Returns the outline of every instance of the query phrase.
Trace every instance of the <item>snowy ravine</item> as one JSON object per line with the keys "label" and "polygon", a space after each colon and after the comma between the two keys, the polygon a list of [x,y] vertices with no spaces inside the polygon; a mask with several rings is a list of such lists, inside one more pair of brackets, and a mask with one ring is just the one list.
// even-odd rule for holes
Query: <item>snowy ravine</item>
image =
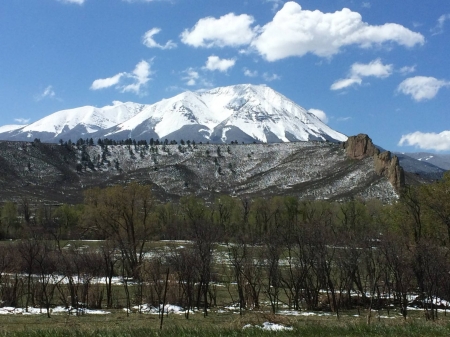
{"label": "snowy ravine", "polygon": [[28,141],[38,138],[43,142],[57,142],[61,139],[74,141],[80,138],[105,138],[120,140],[129,138],[137,140],[164,139],[180,141],[181,139],[217,143],[228,143],[235,141],[249,143],[256,141],[265,143],[320,140],[337,141],[345,141],[347,137],[329,127],[313,114],[267,86],[247,84],[216,88],[206,91],[193,92],[189,91],[151,105],[115,102],[110,106],[99,108],[88,106],[57,112],[26,126],[0,128],[0,140],[24,140]]}

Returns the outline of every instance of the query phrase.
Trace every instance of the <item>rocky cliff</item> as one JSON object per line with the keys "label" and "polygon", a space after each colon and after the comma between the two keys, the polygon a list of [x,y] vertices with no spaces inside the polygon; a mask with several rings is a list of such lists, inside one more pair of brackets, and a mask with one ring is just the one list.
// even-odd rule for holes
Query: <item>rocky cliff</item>
{"label": "rocky cliff", "polygon": [[342,143],[348,157],[359,160],[369,157],[373,157],[374,161],[374,168],[377,175],[386,177],[395,189],[398,191],[405,185],[405,178],[403,169],[399,164],[399,160],[397,156],[392,156],[390,151],[380,152],[378,148],[376,148],[369,136],[365,134],[360,134],[358,135],[349,137],[346,142]]}

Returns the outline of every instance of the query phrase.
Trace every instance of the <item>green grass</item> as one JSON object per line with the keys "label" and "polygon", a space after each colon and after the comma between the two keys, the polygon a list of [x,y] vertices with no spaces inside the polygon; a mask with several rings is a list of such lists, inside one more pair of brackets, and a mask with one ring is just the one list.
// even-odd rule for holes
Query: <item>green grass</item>
{"label": "green grass", "polygon": [[[212,311],[207,318],[199,313],[193,314],[188,321],[181,315],[170,315],[164,319],[163,331],[159,331],[159,321],[157,315],[131,314],[128,318],[123,311],[117,310],[108,315],[102,316],[89,315],[81,316],[54,315],[49,319],[43,315],[37,316],[27,316],[21,315],[0,317],[0,337],[7,336],[19,337],[26,336],[34,337],[47,336],[53,337],[92,336],[118,337],[163,336],[197,336],[201,337],[230,336],[322,336],[326,337],[349,336],[450,336],[450,320],[442,315],[440,319],[434,322],[427,321],[418,313],[409,317],[405,322],[398,314],[392,319],[375,320],[369,327],[365,322],[365,317],[355,317],[351,315],[344,315],[338,320],[333,316],[317,316],[299,317],[276,315],[260,312],[247,312],[242,316],[231,313],[218,314]],[[250,324],[259,326],[268,321],[294,327],[293,331],[270,332],[255,328],[242,329],[244,325]]]}
{"label": "green grass", "polygon": [[281,331],[277,332],[265,331],[256,328],[250,329],[237,329],[209,327],[193,328],[175,327],[171,327],[161,330],[150,328],[126,328],[114,329],[110,328],[86,330],[84,329],[53,329],[31,330],[26,329],[9,333],[7,332],[1,334],[0,336],[35,337],[76,337],[80,336],[130,337],[172,336],[187,337],[210,337],[221,336],[225,337],[240,336],[271,336],[275,335],[280,337],[287,336],[300,336],[304,337],[313,336],[334,336],[408,336],[412,337],[417,336],[448,336],[450,333],[450,329],[449,325],[444,326],[437,324],[419,324],[415,323],[395,326],[389,325],[377,324],[369,326],[361,324],[340,326],[326,325],[308,325],[296,327],[293,331]]}

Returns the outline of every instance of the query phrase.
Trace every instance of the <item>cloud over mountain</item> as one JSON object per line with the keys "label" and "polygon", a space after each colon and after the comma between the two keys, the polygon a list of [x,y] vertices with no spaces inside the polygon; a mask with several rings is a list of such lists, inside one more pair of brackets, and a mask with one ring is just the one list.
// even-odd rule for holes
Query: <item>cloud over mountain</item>
{"label": "cloud over mountain", "polygon": [[414,77],[408,78],[401,82],[397,89],[397,91],[406,95],[410,95],[416,102],[433,99],[437,94],[441,88],[450,86],[450,81],[442,80],[437,79],[433,77],[416,76]]}
{"label": "cloud over mountain", "polygon": [[253,17],[245,14],[237,15],[230,13],[223,16],[218,19],[210,17],[200,19],[192,29],[186,29],[181,35],[182,42],[193,47],[204,47],[208,48],[215,47],[224,47],[228,46],[233,47],[237,47],[249,44],[254,37],[255,33],[251,26],[254,21]]}
{"label": "cloud over mountain", "polygon": [[351,45],[356,45],[362,48],[367,48],[389,42],[393,42],[406,47],[411,47],[425,43],[423,35],[412,31],[398,24],[391,23],[375,26],[362,21],[361,15],[346,8],[332,13],[324,13],[317,10],[313,11],[305,10],[298,4],[292,1],[286,3],[280,11],[274,16],[273,20],[262,27],[260,33],[252,42],[252,46],[268,61],[274,61],[293,56],[302,56],[308,53],[314,54],[320,57],[330,57],[340,52],[343,47]]}
{"label": "cloud over mountain", "polygon": [[383,64],[380,59],[376,59],[368,64],[354,63],[351,67],[348,78],[338,80],[331,85],[331,90],[338,90],[346,88],[355,84],[362,85],[362,78],[370,76],[378,78],[384,78],[388,77],[392,74],[393,68],[393,64],[385,65]]}
{"label": "cloud over mountain", "polygon": [[157,34],[161,32],[160,28],[155,27],[147,31],[144,35],[142,39],[143,44],[149,48],[158,48],[163,50],[168,49],[173,49],[177,47],[176,43],[175,43],[171,40],[167,41],[164,45],[162,45],[156,42],[153,37]]}
{"label": "cloud over mountain", "polygon": [[413,133],[407,134],[402,136],[399,142],[398,146],[414,146],[421,149],[425,150],[444,151],[450,151],[450,131],[444,131],[440,133],[425,133],[417,131]]}
{"label": "cloud over mountain", "polygon": [[206,69],[211,71],[215,71],[226,72],[226,71],[234,66],[236,62],[234,59],[221,59],[217,56],[213,55],[209,56],[205,66]]}
{"label": "cloud over mountain", "polygon": [[150,79],[152,73],[151,68],[151,64],[143,59],[136,65],[134,70],[130,73],[125,72],[119,73],[113,76],[108,78],[98,79],[94,81],[91,85],[90,90],[99,90],[107,88],[114,86],[122,92],[130,92],[136,94],[142,94],[142,89]]}

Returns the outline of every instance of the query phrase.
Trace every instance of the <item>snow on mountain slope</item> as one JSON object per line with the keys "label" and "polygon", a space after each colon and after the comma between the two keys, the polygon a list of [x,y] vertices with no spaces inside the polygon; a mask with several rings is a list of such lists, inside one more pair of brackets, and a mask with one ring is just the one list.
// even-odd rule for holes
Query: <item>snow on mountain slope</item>
{"label": "snow on mountain slope", "polygon": [[188,125],[203,125],[212,129],[223,120],[227,116],[222,116],[212,109],[201,99],[197,93],[189,92],[185,92],[172,98],[163,100],[155,104],[147,106],[139,114],[128,120],[118,125],[113,132],[105,135],[110,136],[118,132],[126,130],[130,131],[136,129],[140,124],[151,122],[154,126],[154,130],[161,138],[180,129],[182,127]]}
{"label": "snow on mountain slope", "polygon": [[27,125],[3,125],[5,126],[0,126],[0,133],[9,132],[11,132],[17,130],[26,126]]}
{"label": "snow on mountain slope", "polygon": [[[164,138],[170,135],[174,136],[178,130],[192,126],[200,126],[197,130],[197,137],[191,133],[184,139],[207,140],[218,142],[224,142],[236,140],[246,134],[246,140],[250,139],[262,142],[279,142],[317,140],[345,141],[347,137],[329,127],[315,116],[285,97],[266,86],[242,85],[223,87],[201,92],[186,92],[169,99],[164,100],[147,107],[141,113],[103,134],[104,137],[112,137],[125,131],[132,136],[134,130],[144,130],[143,123],[160,138]],[[144,137],[145,133],[135,134],[134,137]],[[182,137],[182,133],[178,132],[177,136]]]}
{"label": "snow on mountain slope", "polygon": [[[233,126],[238,128],[257,140],[264,142],[270,142],[269,138],[270,134],[274,135],[280,141],[287,142],[291,140],[301,140],[330,139],[340,141],[345,141],[347,137],[335,131],[322,122],[318,118],[290,100],[268,87],[262,86],[241,85],[232,87],[220,88],[204,93],[204,95],[209,95],[228,98],[228,102],[225,107],[233,112],[223,125],[226,127]],[[226,138],[226,132],[224,132],[222,138]]]}
{"label": "snow on mountain slope", "polygon": [[89,106],[57,112],[11,133],[0,133],[0,139],[26,140],[39,138],[43,141],[55,142],[61,139],[73,139],[91,137],[95,139],[108,137],[114,139],[132,138],[136,139],[165,138],[178,141],[182,139],[200,141],[209,141],[217,143],[234,141],[281,142],[319,140],[345,141],[347,137],[329,127],[315,116],[287,98],[267,86],[245,84],[218,88],[206,91],[186,92],[150,105],[114,102],[113,106],[98,108]]}
{"label": "snow on mountain slope", "polygon": [[425,152],[417,152],[415,153],[403,153],[403,155],[413,158],[424,163],[427,163],[438,167],[444,170],[450,170],[450,155],[448,154],[429,153]]}
{"label": "snow on mountain slope", "polygon": [[90,133],[103,129],[111,127],[132,117],[141,111],[143,105],[132,103],[125,103],[115,102],[114,106],[108,106],[101,108],[87,106],[73,109],[60,111],[46,117],[36,122],[29,125],[22,129],[25,132],[31,132],[35,131],[42,132],[48,132],[55,133],[56,136],[62,133],[65,128],[72,129],[78,125],[82,125],[86,127],[87,132]]}
{"label": "snow on mountain slope", "polygon": [[106,106],[102,108],[98,108],[91,106],[87,106],[66,110],[59,111],[45,117],[35,122],[9,133],[7,137],[0,132],[1,139],[22,140],[28,140],[40,137],[41,141],[54,142],[60,139],[73,139],[84,138],[89,134],[114,126],[134,116],[140,112],[145,105],[134,103],[124,103],[115,101],[112,106]]}

